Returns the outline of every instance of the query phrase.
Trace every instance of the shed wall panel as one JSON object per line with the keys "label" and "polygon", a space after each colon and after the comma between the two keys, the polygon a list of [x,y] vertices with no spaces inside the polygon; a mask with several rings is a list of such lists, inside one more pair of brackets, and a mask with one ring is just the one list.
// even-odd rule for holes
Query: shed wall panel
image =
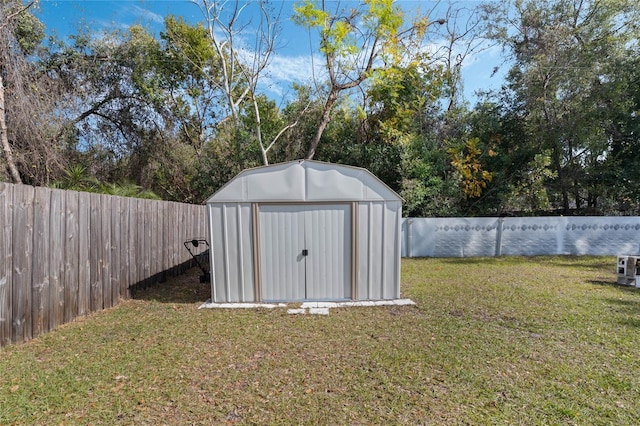
{"label": "shed wall panel", "polygon": [[251,215],[251,203],[230,204],[210,204],[208,209],[211,251],[210,256],[212,268],[211,275],[212,292],[213,300],[217,302],[242,302],[255,301],[253,273],[253,256],[252,251],[253,245]]}
{"label": "shed wall panel", "polygon": [[359,202],[358,255],[358,268],[357,298],[361,300],[371,300],[390,299],[399,297],[399,282],[400,272],[398,259],[400,255],[400,229],[399,229],[401,210],[400,202]]}
{"label": "shed wall panel", "polygon": [[305,247],[310,251],[307,257],[306,271],[307,285],[306,300],[338,300],[351,298],[351,255],[352,251],[351,234],[351,205],[342,204],[334,205],[308,205],[305,210]]}
{"label": "shed wall panel", "polygon": [[303,211],[304,205],[262,205],[260,209],[259,218],[260,222],[259,226],[260,232],[259,240],[260,248],[262,300],[267,301],[277,301],[281,300],[300,301],[305,299],[305,261],[302,251],[305,247],[305,227]]}

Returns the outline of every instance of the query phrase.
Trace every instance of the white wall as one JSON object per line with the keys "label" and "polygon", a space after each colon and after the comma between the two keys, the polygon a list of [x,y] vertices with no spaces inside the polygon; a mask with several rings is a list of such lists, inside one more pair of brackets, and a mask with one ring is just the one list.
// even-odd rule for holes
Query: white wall
{"label": "white wall", "polygon": [[631,255],[640,253],[640,216],[630,217],[531,217],[509,218],[405,218],[402,222],[402,257],[459,257],[517,255]]}

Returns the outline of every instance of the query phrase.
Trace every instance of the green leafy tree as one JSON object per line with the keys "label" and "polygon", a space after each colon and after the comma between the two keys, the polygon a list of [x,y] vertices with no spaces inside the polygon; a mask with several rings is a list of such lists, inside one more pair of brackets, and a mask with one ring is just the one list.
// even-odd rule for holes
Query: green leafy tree
{"label": "green leafy tree", "polygon": [[306,155],[307,160],[313,158],[326,128],[331,120],[331,112],[341,96],[357,88],[374,75],[384,78],[386,72],[409,60],[411,54],[421,52],[419,48],[425,36],[429,21],[421,15],[412,20],[407,19],[402,9],[391,0],[365,0],[357,8],[344,7],[338,2],[335,10],[329,10],[328,2],[319,3],[309,0],[295,5],[295,22],[304,27],[318,32],[320,39],[320,51],[324,58],[324,66],[327,78],[323,106],[315,132],[309,143]]}
{"label": "green leafy tree", "polygon": [[[615,108],[612,99],[621,99],[619,89],[626,86],[621,82],[628,79],[611,64],[621,64],[628,56],[637,57],[638,30],[636,25],[639,8],[634,2],[623,0],[598,1],[549,0],[545,1],[512,1],[504,4],[504,9],[492,11],[488,19],[494,24],[492,36],[503,44],[511,52],[514,63],[508,74],[505,90],[513,94],[502,98],[511,100],[510,109],[524,111],[522,115],[526,139],[520,142],[531,146],[530,151],[549,152],[555,178],[546,179],[551,202],[561,208],[565,214],[571,211],[597,211],[598,201],[609,196],[604,190],[614,183],[602,181],[611,177],[606,170],[616,163],[608,161],[612,156],[613,129],[609,120]],[[618,114],[629,114],[629,110],[617,102]]]}
{"label": "green leafy tree", "polygon": [[521,173],[521,178],[515,183],[507,201],[507,209],[529,213],[534,213],[542,211],[547,211],[551,207],[546,186],[548,180],[556,177],[556,173],[549,169],[551,163],[551,159],[549,153],[540,153],[535,155],[532,161],[530,161]]}

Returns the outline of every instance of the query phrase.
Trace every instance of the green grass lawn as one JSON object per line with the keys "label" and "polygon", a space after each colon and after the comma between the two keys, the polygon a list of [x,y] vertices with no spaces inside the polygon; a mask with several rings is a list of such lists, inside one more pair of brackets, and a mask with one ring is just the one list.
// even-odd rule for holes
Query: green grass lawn
{"label": "green grass lawn", "polygon": [[31,342],[0,349],[0,424],[149,424],[413,424],[637,424],[640,414],[640,290],[617,286],[614,257],[545,257],[537,258],[457,259],[424,259],[402,260],[403,297],[412,298],[418,306],[332,309],[329,316],[289,316],[285,310],[197,310],[208,297],[208,287],[198,283],[198,270],[143,292],[118,306],[76,321]]}

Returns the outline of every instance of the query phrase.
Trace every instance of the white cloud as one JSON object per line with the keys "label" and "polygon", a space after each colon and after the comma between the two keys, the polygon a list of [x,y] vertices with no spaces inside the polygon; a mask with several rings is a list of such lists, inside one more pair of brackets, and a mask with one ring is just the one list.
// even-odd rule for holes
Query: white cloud
{"label": "white cloud", "polygon": [[129,5],[129,12],[134,16],[142,20],[147,21],[153,24],[164,24],[164,17],[149,10],[136,5]]}
{"label": "white cloud", "polygon": [[273,97],[282,98],[286,98],[292,94],[292,83],[298,83],[304,85],[311,85],[315,82],[324,81],[324,69],[321,61],[317,56],[313,61],[311,55],[274,55],[261,80],[259,87]]}

